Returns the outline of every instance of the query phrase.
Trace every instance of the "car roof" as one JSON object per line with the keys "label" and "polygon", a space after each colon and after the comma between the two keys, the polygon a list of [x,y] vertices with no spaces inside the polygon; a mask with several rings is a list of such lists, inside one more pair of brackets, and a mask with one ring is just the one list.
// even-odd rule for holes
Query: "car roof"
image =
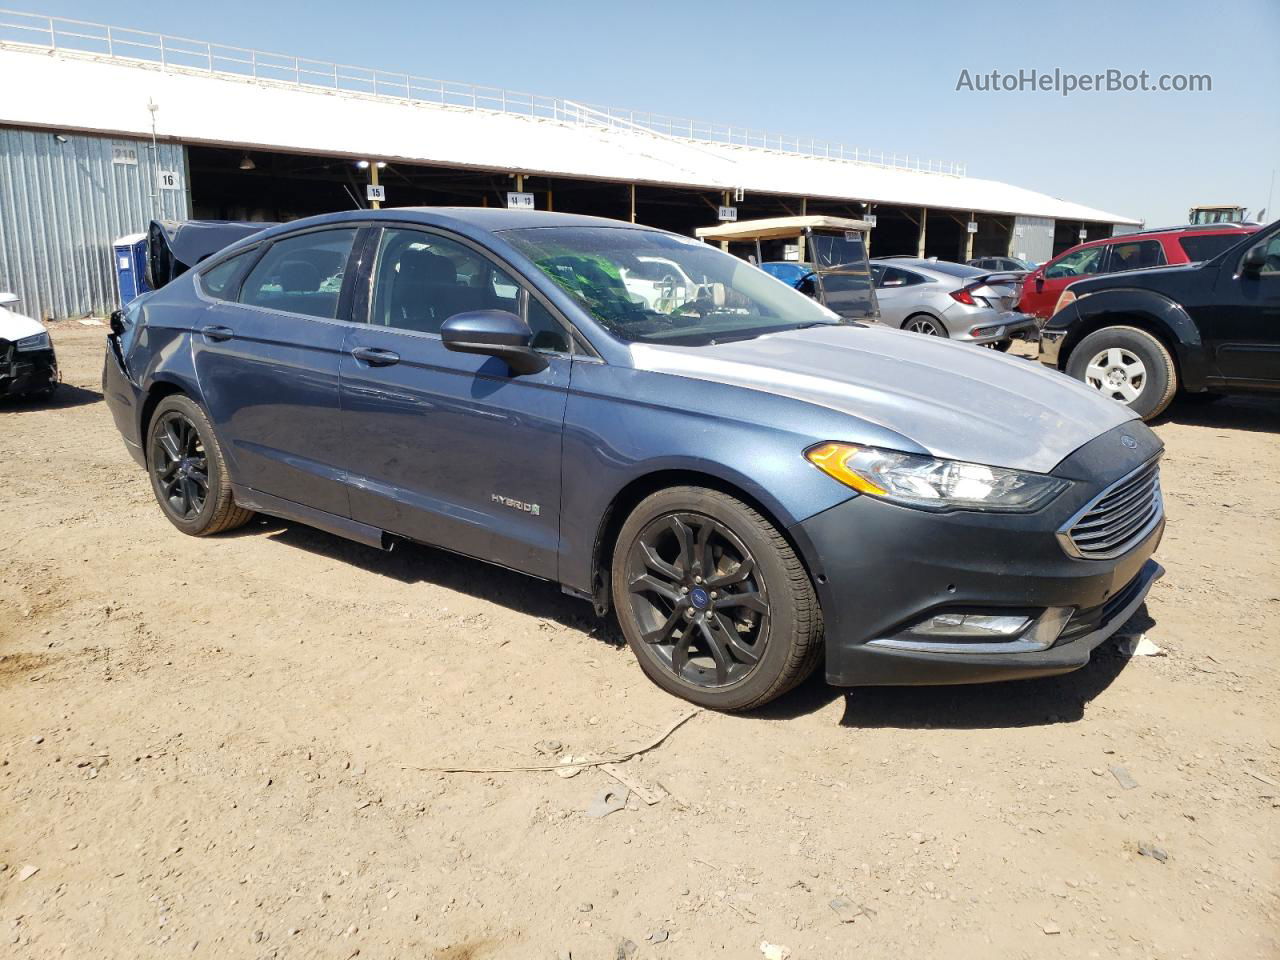
{"label": "car roof", "polygon": [[470,207],[426,206],[385,208],[379,210],[361,209],[324,214],[292,221],[264,232],[259,236],[271,236],[317,226],[350,222],[383,220],[420,223],[424,225],[451,228],[469,228],[462,232],[498,232],[517,229],[547,227],[609,227],[656,232],[656,228],[601,217],[539,210],[516,210],[494,207]]}

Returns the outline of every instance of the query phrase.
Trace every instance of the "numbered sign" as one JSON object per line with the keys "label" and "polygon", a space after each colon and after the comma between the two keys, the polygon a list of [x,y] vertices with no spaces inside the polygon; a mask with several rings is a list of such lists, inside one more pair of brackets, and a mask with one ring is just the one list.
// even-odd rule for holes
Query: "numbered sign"
{"label": "numbered sign", "polygon": [[175,171],[162,170],[158,172],[158,185],[161,190],[180,190],[181,188],[178,173]]}
{"label": "numbered sign", "polygon": [[718,214],[720,221],[737,221],[737,206],[719,206],[718,210]]}
{"label": "numbered sign", "polygon": [[507,207],[510,209],[535,209],[534,194],[526,192],[507,192]]}
{"label": "numbered sign", "polygon": [[136,146],[128,144],[119,144],[113,143],[111,148],[112,152],[112,163],[120,165],[131,165],[136,166],[138,163],[138,156]]}
{"label": "numbered sign", "polygon": [[874,228],[877,223],[877,215],[868,213],[863,215],[862,219],[869,224],[870,227]]}
{"label": "numbered sign", "polygon": [[978,225],[976,221],[968,221],[966,225],[967,232],[971,234],[976,234],[978,231]]}
{"label": "numbered sign", "polygon": [[370,184],[366,186],[366,195],[368,200],[381,202],[386,200],[386,190],[384,185],[374,185]]}

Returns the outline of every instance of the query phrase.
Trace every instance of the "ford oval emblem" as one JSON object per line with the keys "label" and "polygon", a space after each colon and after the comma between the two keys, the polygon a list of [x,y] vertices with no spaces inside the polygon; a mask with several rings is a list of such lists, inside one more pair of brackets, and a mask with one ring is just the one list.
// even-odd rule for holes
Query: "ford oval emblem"
{"label": "ford oval emblem", "polygon": [[1130,449],[1136,449],[1138,445],[1136,439],[1128,435],[1121,435],[1121,441],[1124,446]]}

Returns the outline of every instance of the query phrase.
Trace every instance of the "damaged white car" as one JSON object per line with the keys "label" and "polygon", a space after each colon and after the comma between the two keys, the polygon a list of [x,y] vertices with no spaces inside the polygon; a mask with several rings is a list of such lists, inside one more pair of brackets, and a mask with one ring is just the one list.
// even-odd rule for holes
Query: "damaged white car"
{"label": "damaged white car", "polygon": [[56,356],[48,330],[42,323],[13,309],[20,299],[12,292],[0,292],[0,398],[17,395],[32,394],[48,397],[55,392],[60,382]]}

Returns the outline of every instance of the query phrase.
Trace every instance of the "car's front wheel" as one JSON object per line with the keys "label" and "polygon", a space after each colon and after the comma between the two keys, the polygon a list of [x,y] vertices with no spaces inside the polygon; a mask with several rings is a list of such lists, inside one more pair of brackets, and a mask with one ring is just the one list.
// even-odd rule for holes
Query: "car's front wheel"
{"label": "car's front wheel", "polygon": [[1144,420],[1150,420],[1165,410],[1177,391],[1177,374],[1172,355],[1162,342],[1152,334],[1137,327],[1117,326],[1104,328],[1086,336],[1072,351],[1066,367],[1067,373],[1109,397],[1130,407]]}
{"label": "car's front wheel", "polygon": [[722,711],[755,708],[788,691],[811,673],[822,650],[822,615],[811,580],[792,546],[764,516],[736,498],[714,490],[684,485],[657,492],[638,505],[622,526],[615,547],[611,575],[612,593],[622,631],[646,674],[665,690],[698,704]]}
{"label": "car's front wheel", "polygon": [[204,536],[232,529],[246,523],[254,514],[235,505],[223,456],[208,418],[196,403],[184,395],[174,394],[160,401],[149,423],[147,435],[147,465],[154,494],[165,516],[180,530],[194,536]]}

